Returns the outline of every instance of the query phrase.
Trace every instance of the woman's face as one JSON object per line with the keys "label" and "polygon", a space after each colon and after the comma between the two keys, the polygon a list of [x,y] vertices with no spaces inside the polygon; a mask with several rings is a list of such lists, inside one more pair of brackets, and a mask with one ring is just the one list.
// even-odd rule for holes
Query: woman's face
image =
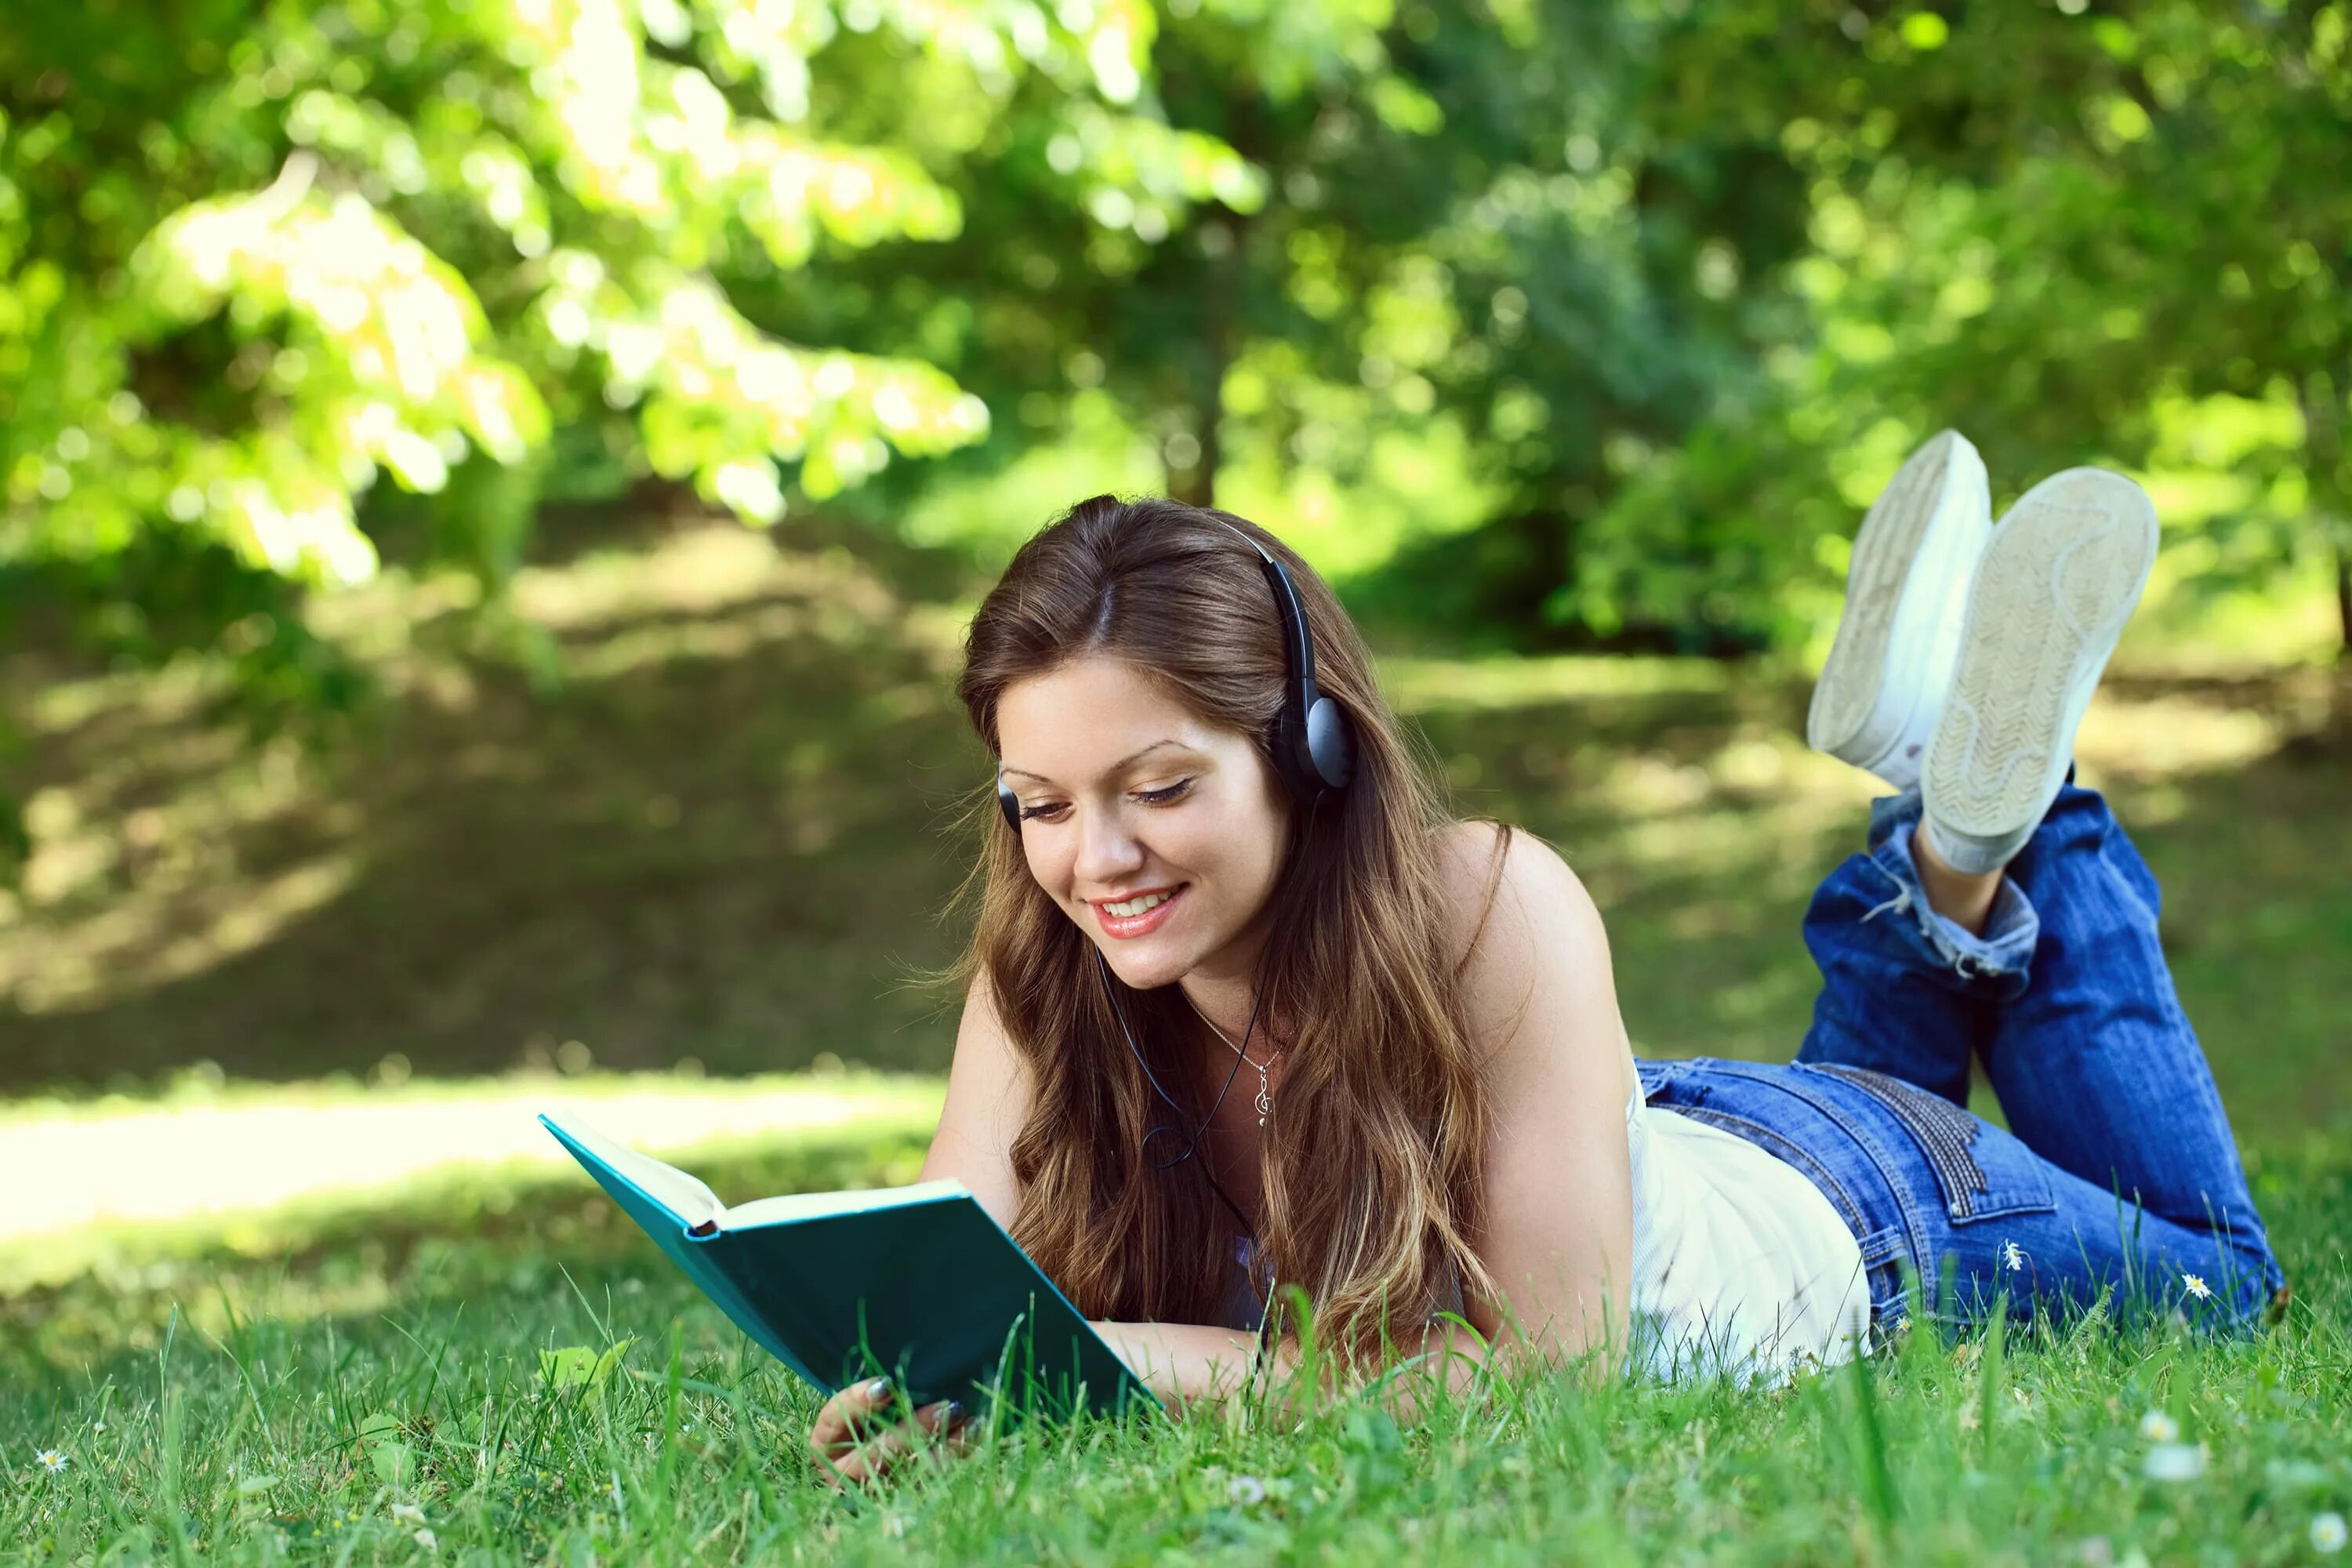
{"label": "woman's face", "polygon": [[1150,989],[1197,972],[1204,978],[1247,977],[1264,935],[1260,921],[1280,865],[1288,802],[1247,735],[1208,725],[1126,662],[1089,656],[1007,687],[997,710],[1003,777],[1021,801],[1023,847],[1033,877],[1097,944],[1121,981]]}

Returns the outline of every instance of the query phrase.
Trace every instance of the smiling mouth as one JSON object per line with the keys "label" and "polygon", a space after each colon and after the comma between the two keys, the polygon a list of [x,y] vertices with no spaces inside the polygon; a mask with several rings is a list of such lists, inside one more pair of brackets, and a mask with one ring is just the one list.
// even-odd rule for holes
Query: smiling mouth
{"label": "smiling mouth", "polygon": [[1150,889],[1118,900],[1088,901],[1103,934],[1116,940],[1129,940],[1148,935],[1173,917],[1172,905],[1189,887],[1189,883],[1181,883],[1172,887]]}
{"label": "smiling mouth", "polygon": [[1101,901],[1097,905],[1103,912],[1116,918],[1127,919],[1143,914],[1173,898],[1178,889],[1172,888],[1150,891],[1127,900]]}

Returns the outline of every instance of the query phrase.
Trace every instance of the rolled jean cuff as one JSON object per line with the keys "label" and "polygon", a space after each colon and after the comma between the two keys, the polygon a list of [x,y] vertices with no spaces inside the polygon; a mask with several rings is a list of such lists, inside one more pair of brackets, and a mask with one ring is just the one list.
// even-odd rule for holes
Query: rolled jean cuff
{"label": "rolled jean cuff", "polygon": [[1916,788],[1898,795],[1880,797],[1871,803],[1870,860],[1892,883],[1891,898],[1864,919],[1888,913],[1908,913],[1935,957],[1963,978],[2008,981],[2021,990],[2040,933],[2040,920],[2029,898],[2011,877],[2000,880],[1982,934],[1975,933],[1932,909],[1912,854],[1911,837],[1922,811]]}

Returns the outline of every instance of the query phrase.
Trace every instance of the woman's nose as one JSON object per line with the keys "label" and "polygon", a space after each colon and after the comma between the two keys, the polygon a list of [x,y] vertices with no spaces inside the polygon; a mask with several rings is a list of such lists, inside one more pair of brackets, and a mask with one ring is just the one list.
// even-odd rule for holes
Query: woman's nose
{"label": "woman's nose", "polygon": [[1114,884],[1140,866],[1145,858],[1140,845],[1129,831],[1118,812],[1094,810],[1080,813],[1078,854],[1073,869],[1082,885]]}

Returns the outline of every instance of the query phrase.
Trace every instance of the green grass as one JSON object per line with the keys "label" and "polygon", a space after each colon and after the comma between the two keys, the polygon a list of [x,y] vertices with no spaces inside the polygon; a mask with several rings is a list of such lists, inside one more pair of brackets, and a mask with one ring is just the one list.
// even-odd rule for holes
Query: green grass
{"label": "green grass", "polygon": [[[146,1347],[95,1355],[70,1374],[19,1363],[0,1390],[0,1554],[16,1561],[427,1562],[415,1510],[445,1561],[953,1563],[1056,1561],[1906,1562],[2310,1562],[2313,1519],[2352,1503],[2352,1149],[2315,1136],[2264,1152],[2254,1176],[2299,1293],[2289,1321],[2264,1337],[2214,1342],[2176,1326],[2124,1335],[2094,1319],[2060,1332],[2014,1331],[2003,1345],[1915,1332],[1866,1369],[1842,1369],[1764,1394],[1528,1379],[1399,1423],[1364,1399],[1296,1422],[1250,1415],[985,1434],[972,1457],[844,1500],[827,1490],[799,1449],[812,1395],[740,1336],[635,1234],[593,1217],[601,1197],[544,1194],[493,1226],[386,1247],[400,1223],[271,1266],[230,1258],[176,1291],[87,1293],[98,1310],[143,1319]],[[380,1312],[311,1314],[302,1279],[336,1268],[380,1274],[388,1289]],[[601,1392],[547,1386],[541,1351],[633,1342]],[[2150,1410],[2169,1417],[2206,1466],[2192,1480],[2151,1479],[2140,1423]],[[856,1179],[853,1154],[823,1168],[730,1170],[723,1182]],[[61,1475],[31,1463],[42,1446],[69,1457]],[[47,1300],[51,1330],[74,1291]]]}

